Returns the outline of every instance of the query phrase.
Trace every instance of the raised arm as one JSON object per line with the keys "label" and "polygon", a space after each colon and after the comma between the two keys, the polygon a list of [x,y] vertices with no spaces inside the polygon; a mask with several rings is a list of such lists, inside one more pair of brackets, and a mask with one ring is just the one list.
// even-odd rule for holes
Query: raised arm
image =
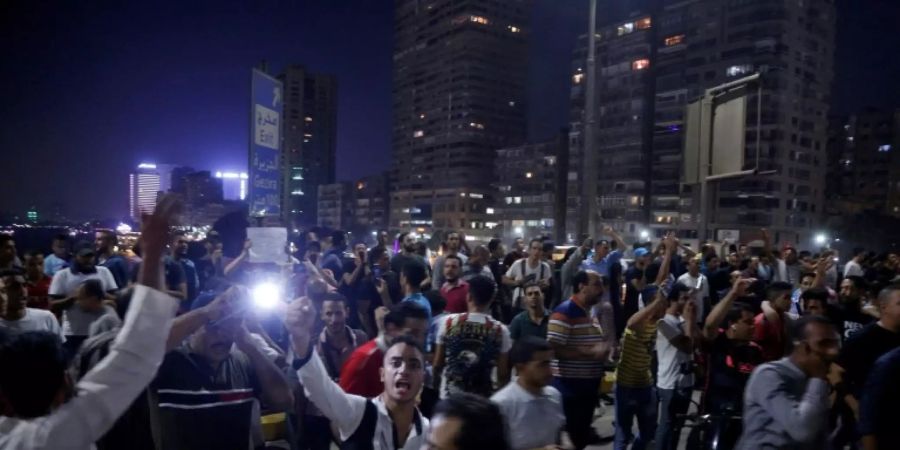
{"label": "raised arm", "polygon": [[602,231],[613,239],[617,246],[617,250],[618,250],[624,254],[627,249],[626,245],[624,241],[621,236],[617,233],[615,231],[612,227],[608,226],[604,226]]}
{"label": "raised arm", "polygon": [[314,348],[315,341],[310,337],[316,315],[312,302],[304,296],[288,305],[285,324],[289,332],[295,359],[293,365],[309,399],[319,408],[322,413],[338,426],[342,439],[347,439],[359,426],[362,420],[367,400],[362,397],[346,393],[329,377],[325,368]]}
{"label": "raised arm", "polygon": [[656,316],[660,311],[664,311],[666,308],[666,299],[661,290],[657,289],[652,302],[631,316],[625,326],[630,329],[636,330],[647,323],[651,318]]}
{"label": "raised arm", "polygon": [[736,279],[726,296],[716,304],[709,314],[704,324],[701,337],[707,341],[714,341],[718,332],[718,328],[728,313],[737,298],[745,295],[747,287],[756,279]]}
{"label": "raised arm", "polygon": [[165,341],[178,305],[177,301],[162,292],[163,286],[162,254],[168,239],[168,227],[177,210],[178,205],[173,196],[163,196],[153,214],[143,218],[144,261],[123,328],[112,344],[109,355],[75,385],[77,396],[49,415],[28,421],[14,430],[23,443],[30,443],[29,448],[42,447],[48,443],[63,443],[74,448],[88,448],[106,432],[154,377],[165,353]]}

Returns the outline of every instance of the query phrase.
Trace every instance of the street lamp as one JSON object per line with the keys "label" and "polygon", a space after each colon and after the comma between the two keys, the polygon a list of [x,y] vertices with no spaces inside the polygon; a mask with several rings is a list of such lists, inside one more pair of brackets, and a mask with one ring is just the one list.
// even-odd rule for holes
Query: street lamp
{"label": "street lamp", "polygon": [[649,238],[649,232],[646,230],[642,230],[640,233],[640,238],[643,240],[645,240]]}
{"label": "street lamp", "polygon": [[521,236],[523,232],[523,228],[521,227],[515,227],[514,231],[516,235],[517,235]]}
{"label": "street lamp", "polygon": [[815,236],[814,240],[817,245],[825,245],[827,241],[827,237],[824,233],[820,233]]}

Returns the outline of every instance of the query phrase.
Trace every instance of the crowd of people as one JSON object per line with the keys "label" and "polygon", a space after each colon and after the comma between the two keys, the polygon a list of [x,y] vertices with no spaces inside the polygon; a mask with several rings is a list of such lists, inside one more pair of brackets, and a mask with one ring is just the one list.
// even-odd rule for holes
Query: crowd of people
{"label": "crowd of people", "polygon": [[[413,233],[378,233],[375,246],[349,241],[346,232],[305,233],[297,251],[278,264],[250,263],[253,242],[246,241],[239,255],[228,259],[217,236],[206,237],[203,256],[188,257],[189,239],[170,230],[178,203],[166,196],[144,221],[138,250],[123,256],[114,232],[98,229],[94,242],[69,243],[67,235],[54,239],[51,254],[17,250],[13,236],[0,236],[0,448],[201,449],[265,448],[261,416],[285,412],[289,448],[472,449],[581,449],[604,441],[594,426],[598,405],[614,405],[614,449],[696,449],[900,449],[900,431],[891,426],[892,408],[900,399],[900,257],[857,250],[845,264],[828,247],[810,254],[787,244],[776,250],[764,229],[761,246],[729,243],[691,248],[669,234],[657,242],[627,243],[609,226],[554,259],[557,246],[547,238],[515,239],[508,250],[500,238],[471,248],[462,233],[448,232],[438,249],[430,249]],[[603,389],[603,380],[615,379],[613,389]],[[275,282],[277,290],[258,288]]]}

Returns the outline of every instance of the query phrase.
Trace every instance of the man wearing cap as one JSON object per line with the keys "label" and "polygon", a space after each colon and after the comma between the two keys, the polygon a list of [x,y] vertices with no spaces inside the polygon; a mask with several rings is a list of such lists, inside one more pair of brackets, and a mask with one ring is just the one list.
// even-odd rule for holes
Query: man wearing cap
{"label": "man wearing cap", "polygon": [[698,321],[702,323],[706,316],[708,310],[707,305],[710,293],[709,282],[705,275],[700,272],[700,255],[698,255],[688,261],[688,271],[680,276],[676,282],[687,286],[690,290],[692,301],[696,307],[696,317]]}
{"label": "man wearing cap", "polygon": [[74,297],[79,286],[85,281],[92,279],[96,279],[100,281],[104,293],[112,294],[120,288],[117,284],[111,272],[105,267],[95,265],[95,252],[93,246],[89,243],[82,243],[77,246],[70,268],[59,270],[53,277],[48,293],[51,298],[58,300]]}

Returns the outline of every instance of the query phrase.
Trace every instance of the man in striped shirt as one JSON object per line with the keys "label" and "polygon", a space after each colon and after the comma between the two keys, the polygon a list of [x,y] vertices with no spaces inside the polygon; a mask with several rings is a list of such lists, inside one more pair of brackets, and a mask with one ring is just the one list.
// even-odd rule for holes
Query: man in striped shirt
{"label": "man in striped shirt", "polygon": [[567,431],[575,448],[580,450],[590,444],[593,434],[592,426],[593,412],[597,402],[599,384],[603,374],[604,362],[609,356],[610,348],[599,326],[592,317],[590,310],[600,299],[604,289],[602,277],[594,271],[579,271],[573,278],[574,295],[570,299],[560,304],[553,312],[549,321],[547,338],[554,351],[554,358],[551,364],[554,379],[553,384],[562,395]]}
{"label": "man in striped shirt", "polygon": [[[622,342],[622,353],[616,371],[615,402],[615,433],[614,450],[625,450],[633,439],[632,450],[644,450],[649,442],[653,440],[656,431],[658,403],[651,372],[652,351],[656,341],[657,323],[665,314],[668,303],[665,296],[658,288],[667,278],[672,254],[677,246],[677,240],[668,236],[663,242],[666,249],[666,254],[661,264],[653,289],[644,289],[644,296],[655,290],[653,302],[634,314],[628,319]],[[632,425],[636,416],[639,432],[637,437],[633,436]]]}

